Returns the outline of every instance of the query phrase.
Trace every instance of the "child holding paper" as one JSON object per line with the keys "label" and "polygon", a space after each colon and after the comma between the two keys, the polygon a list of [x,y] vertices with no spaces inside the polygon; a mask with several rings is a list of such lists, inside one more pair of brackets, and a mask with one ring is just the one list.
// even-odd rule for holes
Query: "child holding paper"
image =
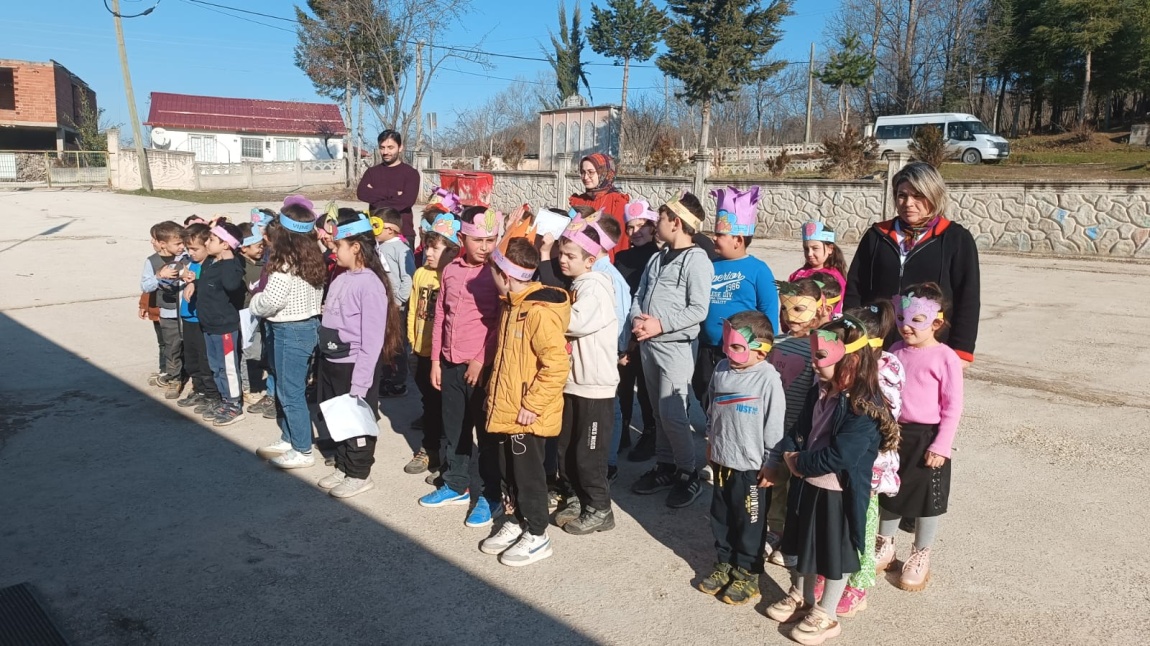
{"label": "child holding paper", "polygon": [[[344,269],[332,282],[327,295],[319,332],[321,360],[318,367],[317,399],[321,402],[346,394],[363,399],[373,412],[377,410],[382,367],[386,361],[398,353],[402,340],[400,318],[375,246],[371,222],[367,217],[350,209],[340,209],[338,226],[332,236],[337,264]],[[320,480],[318,485],[336,498],[347,498],[374,488],[369,472],[374,463],[375,435],[361,435],[338,442],[336,449],[336,471]],[[321,436],[331,434],[321,416],[318,424]]]}

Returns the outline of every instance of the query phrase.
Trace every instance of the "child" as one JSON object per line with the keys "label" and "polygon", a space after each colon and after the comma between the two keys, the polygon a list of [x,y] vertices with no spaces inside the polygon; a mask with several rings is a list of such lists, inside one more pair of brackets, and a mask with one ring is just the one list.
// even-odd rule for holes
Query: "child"
{"label": "child", "polygon": [[[630,462],[643,462],[655,456],[655,427],[654,416],[643,372],[638,345],[629,329],[624,329],[628,340],[627,354],[619,361],[620,382],[618,396],[621,413],[622,438],[620,446],[628,439],[637,388],[642,424],[642,433],[627,457]],[[616,253],[615,266],[629,286],[629,299],[633,300],[637,292],[642,275],[648,261],[659,249],[655,236],[655,226],[659,219],[658,213],[651,209],[647,201],[639,200],[628,203],[625,210],[626,227],[630,241],[630,248]]]}
{"label": "child", "polygon": [[441,391],[444,431],[443,454],[445,462],[442,487],[418,499],[421,506],[435,508],[451,505],[469,505],[471,497],[471,463],[474,450],[473,429],[478,442],[479,496],[464,522],[467,527],[484,527],[492,525],[492,518],[502,513],[497,441],[487,432],[483,408],[487,375],[494,357],[500,302],[495,280],[485,263],[496,243],[499,219],[495,211],[481,206],[472,206],[463,211],[460,233],[463,253],[443,269],[440,293],[435,305],[431,358],[431,385]]}
{"label": "child", "polygon": [[902,426],[902,442],[899,447],[899,475],[901,486],[897,496],[880,496],[880,525],[875,547],[877,569],[882,572],[891,565],[895,557],[894,534],[902,517],[916,518],[914,546],[901,571],[897,587],[910,591],[921,591],[929,582],[930,550],[938,530],[938,517],[946,513],[950,488],[952,447],[963,407],[962,362],[954,350],[938,341],[948,324],[950,304],[938,284],[930,282],[912,286],[894,299],[897,326],[903,339],[890,348],[906,370],[899,421]]}
{"label": "child", "polygon": [[320,313],[327,272],[315,229],[316,216],[306,198],[289,195],[277,216],[267,227],[266,239],[270,249],[266,266],[269,272],[254,291],[250,306],[253,315],[265,319],[271,340],[272,371],[275,376],[276,419],[281,431],[281,440],[260,448],[256,454],[280,469],[306,468],[315,465],[312,450],[312,425],[305,393],[309,362],[316,349]]}
{"label": "child", "polygon": [[698,354],[692,384],[693,389],[700,403],[708,400],[706,390],[715,367],[725,355],[722,346],[723,321],[739,311],[754,310],[761,312],[771,321],[772,337],[777,329],[778,307],[778,294],[773,273],[765,262],[747,254],[747,248],[753,238],[757,218],[758,186],[752,186],[748,191],[741,191],[733,187],[711,191],[717,202],[714,244],[721,259],[714,262],[714,277],[711,285],[709,310],[700,332]]}
{"label": "child", "polygon": [[552,555],[551,541],[547,535],[548,496],[544,457],[544,438],[558,436],[562,425],[563,407],[562,388],[568,377],[570,361],[564,335],[571,312],[567,293],[532,280],[540,259],[539,253],[531,243],[521,237],[508,240],[506,257],[497,250],[493,251],[491,271],[501,295],[502,313],[498,333],[498,349],[487,397],[487,431],[499,436],[500,469],[507,506],[514,509],[514,518],[509,517],[498,532],[480,543],[481,552],[499,556],[500,563],[513,567],[528,565]]}
{"label": "child", "polygon": [[[320,356],[317,379],[317,400],[322,402],[347,393],[363,401],[377,413],[382,369],[385,360],[399,351],[402,335],[398,310],[390,296],[387,279],[375,247],[372,225],[368,217],[351,209],[339,209],[334,237],[337,264],[345,270],[333,280],[326,297],[319,333]],[[335,450],[336,471],[320,480],[317,485],[335,498],[348,498],[372,489],[374,485],[370,473],[374,458],[377,435],[361,435],[338,441]],[[331,437],[322,413],[316,421],[320,436]]]}
{"label": "child", "polygon": [[571,370],[563,391],[563,425],[559,440],[559,468],[561,480],[570,488],[564,506],[555,514],[555,523],[570,534],[583,535],[615,528],[607,477],[607,460],[612,444],[615,395],[618,383],[618,322],[613,307],[615,296],[611,281],[606,274],[592,270],[595,261],[604,250],[594,221],[576,217],[560,239],[560,266],[562,273],[572,279],[573,301],[566,335],[571,344]]}
{"label": "child", "polygon": [[441,469],[440,445],[443,435],[442,399],[440,391],[432,386],[430,378],[432,335],[435,309],[439,294],[443,269],[454,260],[459,251],[459,221],[450,213],[439,213],[431,223],[421,219],[421,238],[424,263],[414,274],[407,312],[407,340],[416,356],[415,382],[421,394],[423,411],[421,418],[422,435],[421,448],[404,468],[405,473],[414,474],[431,471],[433,475]]}
{"label": "child", "polygon": [[843,295],[842,286],[835,275],[825,270],[817,270],[808,276],[819,285],[822,296],[827,306],[831,307],[830,316],[831,319],[838,318],[841,314]]}
{"label": "child", "polygon": [[[806,222],[801,229],[805,262],[804,266],[790,275],[789,282],[808,277],[816,271],[822,271],[832,275],[839,286],[839,295],[845,293],[846,289],[845,275],[847,271],[844,256],[835,241],[837,235],[831,228],[820,222]],[[842,306],[839,302],[832,312],[836,316],[842,313]]]}
{"label": "child", "polygon": [[699,589],[729,604],[744,604],[759,595],[759,574],[763,572],[763,552],[771,495],[762,489],[772,487],[782,464],[777,446],[782,439],[785,396],[779,374],[765,359],[771,347],[774,329],[772,322],[760,312],[749,310],[735,314],[723,323],[723,350],[727,357],[716,366],[708,387],[708,460],[714,470],[714,484],[710,515],[717,552],[715,570],[699,584]]}
{"label": "child", "polygon": [[[850,317],[826,324],[810,334],[811,358],[820,384],[810,391],[793,433],[782,441],[783,457],[791,474],[790,498],[781,550],[796,557],[789,594],[768,608],[767,615],[781,624],[803,619],[788,635],[800,644],[819,644],[842,633],[836,613],[849,574],[858,571],[865,530],[865,511],[870,493],[872,468],[881,442],[897,436],[898,428],[886,407],[879,389],[876,362],[863,324]],[[816,575],[825,577],[825,589],[816,606]]]}
{"label": "child", "polygon": [[[414,256],[410,246],[401,233],[402,217],[395,209],[388,208],[372,213],[372,219],[381,221],[375,225],[378,255],[382,258],[393,300],[403,316],[412,288],[412,276],[415,270]],[[409,349],[404,347],[399,355],[395,355],[394,362],[386,366],[382,395],[390,397],[397,397],[405,395],[407,391],[408,361]]]}
{"label": "child", "polygon": [[184,249],[184,244],[181,238],[182,227],[175,222],[165,221],[153,226],[150,232],[155,252],[146,259],[141,276],[141,291],[148,295],[147,307],[159,309],[159,317],[155,325],[159,344],[164,361],[160,374],[156,376],[155,385],[165,389],[165,399],[178,399],[183,386],[184,374],[182,350],[182,337],[178,314],[179,296],[178,275]]}
{"label": "child", "polygon": [[[264,396],[247,407],[247,412],[262,415],[270,404],[274,415],[274,398],[266,392],[266,381],[259,376],[264,372],[262,333],[260,320],[250,315],[251,290],[258,285],[265,267],[265,247],[261,225],[247,221],[238,225],[242,237],[239,252],[244,264],[244,281],[246,285],[244,305],[240,312],[242,329],[245,316],[250,322],[250,328],[243,339],[243,358],[241,364],[241,380],[245,393],[255,394],[264,391]],[[253,212],[253,218],[259,212]]]}
{"label": "child", "polygon": [[[813,279],[807,278],[791,283],[778,283],[781,304],[780,317],[785,334],[777,338],[768,358],[779,373],[786,395],[787,406],[784,421],[784,434],[791,434],[815,379],[810,357],[810,331],[830,321],[831,307],[827,305],[819,286]],[[777,566],[793,566],[793,555],[786,555],[778,549],[784,531],[789,487],[789,479],[784,478],[772,488],[772,502],[768,518],[767,548],[770,552],[769,561]]]}
{"label": "child", "polygon": [[196,293],[198,315],[204,336],[208,362],[221,397],[218,406],[205,412],[205,419],[210,419],[215,426],[226,426],[244,419],[244,415],[240,374],[241,342],[239,313],[246,293],[243,262],[233,254],[240,244],[241,236],[239,229],[233,224],[221,221],[211,228],[205,247],[210,260],[205,262],[198,277],[185,290],[188,297]]}
{"label": "child", "polygon": [[[192,385],[192,391],[185,397],[177,401],[177,406],[191,408],[194,414],[202,415],[214,409],[220,400],[220,393],[208,362],[205,338],[198,317],[198,297],[193,293],[189,294],[181,290],[179,303],[182,332],[182,353],[185,370]],[[180,272],[181,284],[190,284],[198,278],[208,254],[206,244],[211,230],[206,224],[194,223],[187,226],[181,233],[181,239],[186,249],[189,261],[188,266]],[[205,416],[205,421],[211,420]]]}
{"label": "child", "polygon": [[631,489],[637,494],[651,494],[671,488],[665,504],[673,508],[687,507],[702,491],[695,465],[695,452],[688,414],[688,390],[694,369],[693,345],[708,311],[714,267],[704,252],[693,244],[692,237],[701,227],[705,214],[699,199],[687,192],[681,199],[671,201],[660,207],[656,235],[666,245],[647,264],[631,309],[632,331],[639,344],[648,391],[656,403],[656,466],[641,477]]}

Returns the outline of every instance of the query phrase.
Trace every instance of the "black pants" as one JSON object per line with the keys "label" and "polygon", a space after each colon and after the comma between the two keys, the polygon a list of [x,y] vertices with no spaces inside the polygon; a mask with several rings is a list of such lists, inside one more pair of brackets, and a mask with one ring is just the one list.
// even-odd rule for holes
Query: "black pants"
{"label": "black pants", "polygon": [[215,383],[213,374],[208,362],[205,338],[199,323],[183,320],[183,335],[182,344],[184,368],[192,383],[194,391],[203,394],[213,401],[220,399],[221,395]]}
{"label": "black pants", "polygon": [[514,506],[516,519],[527,526],[527,531],[535,535],[542,535],[546,532],[548,521],[548,502],[547,479],[543,464],[545,439],[536,435],[521,434],[517,435],[499,435],[499,463],[502,479],[504,497]]}
{"label": "black pants", "polygon": [[638,390],[638,396],[643,433],[654,432],[655,426],[655,419],[643,372],[640,353],[637,349],[627,355],[629,359],[627,366],[619,366],[620,381],[617,393],[622,414],[623,430],[626,431],[630,426],[634,404],[636,386]]}
{"label": "black pants", "polygon": [[158,323],[159,332],[162,336],[162,343],[165,365],[162,371],[173,377],[181,377],[184,371],[183,358],[183,344],[181,334],[181,321],[177,318],[161,318]]}
{"label": "black pants", "polygon": [[159,321],[152,321],[153,325],[158,347],[158,361],[159,373],[163,373],[166,374],[167,365],[165,343]]}
{"label": "black pants", "polygon": [[758,471],[737,471],[715,464],[714,482],[711,509],[711,522],[717,554],[717,563],[728,563],[757,574],[763,571],[764,549],[771,498],[771,488],[758,488]]}
{"label": "black pants", "polygon": [[694,373],[692,379],[692,388],[702,408],[706,412],[707,393],[710,381],[717,365],[725,356],[720,347],[699,344]]}
{"label": "black pants", "polygon": [[[445,484],[458,494],[470,489],[477,490],[491,503],[499,502],[501,496],[498,452],[498,439],[487,432],[484,406],[486,394],[484,386],[491,370],[486,369],[482,372],[478,386],[469,386],[464,379],[468,364],[456,364],[443,360],[441,364],[442,411],[444,438],[441,454],[445,469],[442,476]],[[476,445],[472,437],[473,428],[478,442],[478,461],[479,481],[472,487],[471,470],[471,459]]]}
{"label": "black pants", "polygon": [[430,358],[417,355],[416,371],[414,377],[415,383],[420,392],[423,410],[422,416],[423,428],[421,447],[429,455],[429,466],[433,469],[437,468],[441,463],[440,453],[443,436],[443,415],[442,406],[443,400],[441,391],[432,386],[430,377],[431,367],[431,362]]}
{"label": "black pants", "polygon": [[[352,478],[363,479],[367,478],[375,461],[374,454],[377,441],[376,436],[360,436],[350,438],[336,443],[335,450],[336,468]],[[350,392],[354,363],[336,363],[322,359],[317,361],[318,366],[317,399],[321,402]],[[372,383],[363,399],[373,411],[378,411],[378,397],[382,363],[376,365]],[[316,418],[316,429],[319,440],[323,442],[331,442],[331,437],[321,410],[317,410]]]}
{"label": "black pants", "polygon": [[559,438],[559,460],[560,478],[571,486],[582,504],[598,510],[606,510],[611,508],[607,470],[607,462],[610,450],[614,423],[614,399],[589,399],[564,393],[563,427]]}
{"label": "black pants", "polygon": [[[408,379],[409,371],[409,360],[411,353],[411,348],[404,334],[401,351],[394,357],[393,361],[387,364],[384,369],[383,381],[390,387],[405,386]],[[400,321],[407,321],[407,306],[399,307]]]}

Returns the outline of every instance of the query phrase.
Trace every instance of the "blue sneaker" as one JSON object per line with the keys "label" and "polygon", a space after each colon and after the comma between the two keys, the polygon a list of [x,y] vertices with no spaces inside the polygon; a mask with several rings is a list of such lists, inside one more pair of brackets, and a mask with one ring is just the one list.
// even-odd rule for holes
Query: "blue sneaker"
{"label": "blue sneaker", "polygon": [[503,515],[503,504],[497,503],[493,508],[485,497],[480,496],[476,504],[468,515],[465,523],[466,527],[479,528],[491,526],[494,518]]}
{"label": "blue sneaker", "polygon": [[438,489],[420,498],[418,502],[421,506],[432,508],[453,505],[464,505],[469,504],[470,500],[469,490],[462,493],[458,493],[445,485]]}

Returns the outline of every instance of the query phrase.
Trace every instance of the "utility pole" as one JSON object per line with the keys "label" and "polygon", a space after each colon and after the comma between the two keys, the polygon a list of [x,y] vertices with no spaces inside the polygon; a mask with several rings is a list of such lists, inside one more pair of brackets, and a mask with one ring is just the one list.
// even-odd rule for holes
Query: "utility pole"
{"label": "utility pole", "polygon": [[116,32],[117,42],[124,80],[125,89],[141,181],[143,190],[149,193],[153,191],[153,185],[145,149],[131,81],[119,7],[119,0],[112,0],[112,10]]}
{"label": "utility pole", "polygon": [[812,41],[811,45],[809,65],[808,78],[808,85],[806,113],[805,143],[810,144],[812,140],[812,122],[813,100],[813,92],[815,73],[814,67],[815,45]]}
{"label": "utility pole", "polygon": [[424,42],[422,39],[417,42],[416,55],[416,90],[415,109],[416,123],[415,150],[422,150],[423,146],[422,138],[423,128],[423,115],[422,111],[421,98],[423,94],[423,85],[424,81],[423,70],[422,53]]}

